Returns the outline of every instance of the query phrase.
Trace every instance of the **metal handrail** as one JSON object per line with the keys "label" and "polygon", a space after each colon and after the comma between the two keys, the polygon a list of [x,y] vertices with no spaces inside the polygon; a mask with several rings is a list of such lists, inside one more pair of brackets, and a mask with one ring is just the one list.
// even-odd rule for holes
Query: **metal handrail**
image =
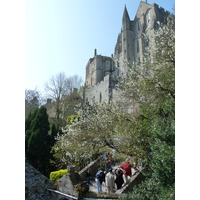
{"label": "metal handrail", "polygon": [[48,189],[46,189],[52,192],[57,193],[61,195],[65,196],[72,199],[78,200],[78,198],[67,194],[61,192],[56,190]]}

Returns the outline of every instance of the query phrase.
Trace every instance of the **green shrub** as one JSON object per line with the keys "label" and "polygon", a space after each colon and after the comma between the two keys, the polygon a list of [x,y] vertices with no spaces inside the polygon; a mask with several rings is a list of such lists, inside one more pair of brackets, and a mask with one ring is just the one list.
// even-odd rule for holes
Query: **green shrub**
{"label": "green shrub", "polygon": [[62,169],[58,171],[54,171],[50,173],[50,179],[51,181],[55,181],[59,180],[62,176],[68,173],[67,169]]}

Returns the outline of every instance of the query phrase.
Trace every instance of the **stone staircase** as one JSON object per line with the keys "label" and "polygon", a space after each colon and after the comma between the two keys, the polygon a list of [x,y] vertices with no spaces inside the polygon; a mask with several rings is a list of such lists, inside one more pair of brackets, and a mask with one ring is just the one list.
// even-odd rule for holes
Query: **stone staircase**
{"label": "stone staircase", "polygon": [[[108,194],[107,191],[107,189],[105,185],[105,182],[102,183],[102,193],[98,193],[97,186],[95,180],[95,176],[97,171],[102,165],[102,156],[100,156],[100,157],[93,161],[80,171],[77,173],[83,182],[86,178],[86,172],[90,167],[92,180],[90,182],[89,189],[89,193],[91,193],[91,195],[95,197],[91,198],[82,198],[85,199],[89,200],[96,199],[117,199],[121,196],[125,196],[126,194],[127,193],[133,190],[133,186],[139,183],[140,183],[143,178],[141,171],[142,171],[142,168],[136,171],[132,168],[132,176],[127,178],[129,179],[128,180],[126,184],[122,186],[122,188],[118,190],[117,189],[116,184],[112,194]],[[69,186],[73,184],[68,184],[66,183],[62,180],[64,177],[60,179],[60,182],[66,186],[68,187],[61,187],[65,189],[65,190],[58,188],[58,191],[52,191],[53,192],[62,192],[64,196],[65,195],[72,195],[72,196],[77,198],[79,196],[74,194],[73,193],[74,187],[72,187],[73,189],[69,191],[70,187]],[[119,163],[112,166],[113,171],[120,166],[120,163]],[[68,177],[69,179],[73,177]],[[71,174],[73,175],[73,171]]]}
{"label": "stone staircase", "polygon": [[[128,193],[126,192],[132,191],[133,186],[139,183],[143,178],[142,172],[141,174],[142,169],[141,168],[137,171],[136,172],[133,168],[132,170],[132,174],[134,174],[129,178],[128,179],[127,183],[124,185],[123,185],[121,189],[117,190],[117,189],[115,186],[113,193],[115,195],[119,196],[123,196],[123,194]],[[90,182],[89,189],[90,192],[97,193],[97,186],[95,181],[94,180]],[[106,190],[105,182],[103,182],[102,185],[102,193],[107,193],[107,188]],[[119,166],[112,166],[113,169],[117,168]]]}
{"label": "stone staircase", "polygon": [[[125,194],[130,191],[132,191],[133,186],[136,185],[142,181],[144,177],[143,176],[141,172],[143,170],[140,166],[137,172],[133,168],[132,171],[132,175],[129,179],[128,177],[128,181],[121,189],[117,190],[115,187],[113,195],[114,194],[118,196],[121,196]],[[95,180],[94,182],[95,176],[95,175],[97,171],[100,166],[101,160],[102,160],[102,156],[101,156],[89,164],[79,172],[79,174],[84,180],[85,178],[86,172],[89,167],[91,170],[91,176],[93,177],[93,181],[91,181],[91,183],[89,187],[89,191],[95,193],[97,193],[97,186]],[[103,181],[102,186],[102,193],[107,193],[105,184]],[[120,165],[119,163],[113,166],[112,165],[113,171]]]}

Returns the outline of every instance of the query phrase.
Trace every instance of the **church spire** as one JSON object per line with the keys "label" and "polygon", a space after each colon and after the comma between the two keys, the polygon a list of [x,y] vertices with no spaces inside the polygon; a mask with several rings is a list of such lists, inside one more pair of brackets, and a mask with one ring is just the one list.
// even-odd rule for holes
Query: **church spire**
{"label": "church spire", "polygon": [[129,15],[126,8],[126,4],[125,6],[122,20],[122,31],[129,29],[130,29],[130,20]]}

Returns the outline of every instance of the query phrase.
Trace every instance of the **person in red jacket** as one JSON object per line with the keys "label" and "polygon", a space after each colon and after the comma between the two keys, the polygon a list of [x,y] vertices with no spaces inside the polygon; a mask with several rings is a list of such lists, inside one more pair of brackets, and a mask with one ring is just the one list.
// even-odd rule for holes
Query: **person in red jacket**
{"label": "person in red jacket", "polygon": [[128,162],[130,161],[127,161],[123,162],[120,166],[120,167],[123,171],[123,175],[124,183],[125,185],[126,183],[129,175],[129,177],[132,175],[131,168],[132,167],[130,163]]}

